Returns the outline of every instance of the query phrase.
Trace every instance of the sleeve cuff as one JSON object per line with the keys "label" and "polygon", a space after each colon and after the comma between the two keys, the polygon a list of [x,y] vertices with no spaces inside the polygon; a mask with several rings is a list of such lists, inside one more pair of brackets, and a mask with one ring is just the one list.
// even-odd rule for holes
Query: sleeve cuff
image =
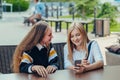
{"label": "sleeve cuff", "polygon": [[33,65],[29,66],[28,71],[30,73],[32,73],[32,68],[31,70],[32,66]]}
{"label": "sleeve cuff", "polygon": [[56,68],[57,71],[58,69],[58,67],[54,65],[50,65]]}

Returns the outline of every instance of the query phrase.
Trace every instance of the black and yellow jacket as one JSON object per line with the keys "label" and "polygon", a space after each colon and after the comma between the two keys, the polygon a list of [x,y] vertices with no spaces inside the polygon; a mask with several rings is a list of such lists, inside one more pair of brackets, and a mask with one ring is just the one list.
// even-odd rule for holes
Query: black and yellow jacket
{"label": "black and yellow jacket", "polygon": [[32,73],[31,68],[33,65],[41,65],[45,67],[49,66],[47,65],[52,65],[58,68],[59,67],[58,62],[58,58],[57,54],[52,45],[51,43],[50,46],[49,50],[45,47],[39,44],[38,44],[35,46],[30,50],[26,51],[23,53],[22,58],[20,65],[20,72],[31,73]]}

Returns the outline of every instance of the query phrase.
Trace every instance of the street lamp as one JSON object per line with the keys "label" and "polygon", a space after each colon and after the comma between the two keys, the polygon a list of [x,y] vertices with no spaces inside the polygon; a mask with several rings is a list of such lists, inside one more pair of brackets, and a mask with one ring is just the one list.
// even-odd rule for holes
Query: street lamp
{"label": "street lamp", "polygon": [[62,16],[62,2],[60,2],[60,16]]}
{"label": "street lamp", "polygon": [[96,5],[94,8],[94,23],[93,32],[91,33],[96,33]]}
{"label": "street lamp", "polygon": [[18,11],[20,12],[21,11],[20,6],[20,0],[17,0],[18,4]]}
{"label": "street lamp", "polygon": [[2,17],[2,0],[0,0],[0,20]]}
{"label": "street lamp", "polygon": [[76,7],[72,6],[72,20],[74,20],[75,14],[75,8]]}
{"label": "street lamp", "polygon": [[45,1],[45,17],[48,18],[48,6]]}
{"label": "street lamp", "polygon": [[51,2],[51,17],[53,17],[53,2]]}

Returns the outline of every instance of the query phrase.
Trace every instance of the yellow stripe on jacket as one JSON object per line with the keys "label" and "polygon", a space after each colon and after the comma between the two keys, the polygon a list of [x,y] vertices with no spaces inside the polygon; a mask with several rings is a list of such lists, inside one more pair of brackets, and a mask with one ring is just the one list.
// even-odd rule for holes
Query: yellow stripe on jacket
{"label": "yellow stripe on jacket", "polygon": [[52,48],[49,54],[49,61],[56,57],[57,55],[56,50],[55,52],[54,48]]}
{"label": "yellow stripe on jacket", "polygon": [[20,62],[32,63],[34,61],[32,59],[28,54],[24,53],[23,52],[22,61]]}

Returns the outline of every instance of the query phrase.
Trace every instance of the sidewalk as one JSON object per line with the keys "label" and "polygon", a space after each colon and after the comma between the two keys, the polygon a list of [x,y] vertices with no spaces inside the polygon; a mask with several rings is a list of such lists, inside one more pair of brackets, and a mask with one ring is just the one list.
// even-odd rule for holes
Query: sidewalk
{"label": "sidewalk", "polygon": [[[24,13],[23,12],[21,13],[5,13],[4,12],[3,17],[0,21],[0,34],[1,32],[0,37],[1,35],[0,43],[1,45],[5,45],[9,44],[10,45],[14,44],[18,44],[24,37],[29,31],[32,27],[30,26],[24,25],[23,22],[24,18],[23,17]],[[56,34],[54,27],[53,28],[53,35],[54,37],[52,42],[58,42],[62,41],[60,42],[65,42],[66,40],[66,31],[62,30],[62,32],[57,32]],[[62,37],[64,38],[61,38]]]}
{"label": "sidewalk", "polygon": [[[29,31],[32,27],[25,26],[23,23],[23,21],[24,17],[23,19],[24,12],[20,12],[22,13],[3,13],[3,19],[0,20],[0,45],[16,45],[20,43],[20,42]],[[94,34],[88,33],[89,38],[93,40],[96,40],[98,43],[102,52],[102,56],[103,54],[105,64],[106,64],[105,51],[106,50],[105,47],[117,43],[118,34],[120,35],[120,33],[113,33],[115,34],[111,33],[110,36],[102,37],[95,37]],[[54,38],[52,40],[53,43],[60,42],[66,42],[67,34],[66,30],[64,29],[63,28],[61,32],[55,32],[55,30],[53,27],[53,34]]]}

